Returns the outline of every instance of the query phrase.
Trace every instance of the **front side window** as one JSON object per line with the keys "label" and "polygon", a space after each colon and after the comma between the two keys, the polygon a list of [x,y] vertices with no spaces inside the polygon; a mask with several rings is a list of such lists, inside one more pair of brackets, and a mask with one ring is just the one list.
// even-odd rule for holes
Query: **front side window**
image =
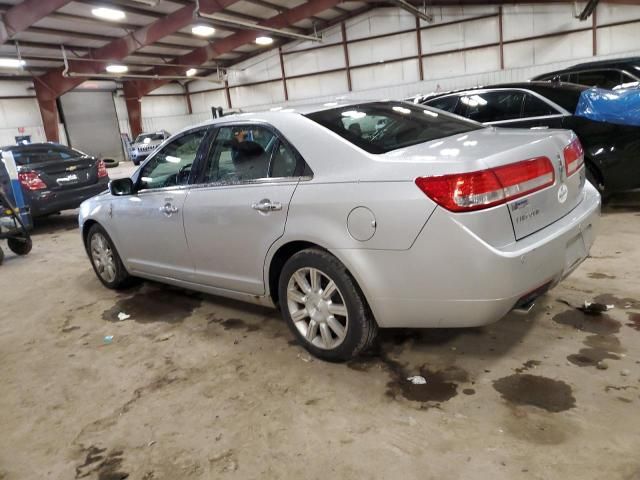
{"label": "front side window", "polygon": [[203,179],[204,183],[224,182],[233,183],[265,178],[269,177],[269,166],[271,157],[279,142],[274,133],[262,126],[252,125],[248,126],[238,126],[220,127],[209,156]]}
{"label": "front side window", "polygon": [[440,97],[425,103],[429,106],[452,113],[456,113],[456,107],[459,102],[459,95],[449,95],[451,96]]}
{"label": "front side window", "polygon": [[139,189],[151,189],[182,185],[186,184],[188,181],[192,165],[196,157],[200,144],[207,132],[207,128],[186,133],[175,139],[155,154],[143,168],[140,175],[139,184]]}
{"label": "front side window", "polygon": [[606,89],[612,89],[621,83],[621,72],[616,70],[596,70],[592,71],[588,71],[578,72],[577,77],[577,83],[584,85],[593,86]]}
{"label": "front side window", "polygon": [[307,115],[307,117],[332,131],[357,146],[370,153],[377,154],[385,153],[397,149],[445,137],[478,129],[482,127],[470,122],[414,104],[399,102],[371,102],[315,112]]}
{"label": "front side window", "polygon": [[501,121],[518,119],[521,115],[524,98],[524,92],[518,91],[506,90],[504,91],[495,91],[475,93],[470,93],[461,97],[460,101],[467,106],[467,112],[465,116],[480,123]]}

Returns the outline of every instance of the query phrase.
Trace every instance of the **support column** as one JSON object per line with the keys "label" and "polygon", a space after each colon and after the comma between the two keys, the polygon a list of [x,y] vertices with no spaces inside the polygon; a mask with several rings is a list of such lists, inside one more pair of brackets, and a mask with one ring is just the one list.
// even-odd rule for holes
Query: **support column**
{"label": "support column", "polygon": [[58,110],[55,96],[49,90],[48,86],[38,81],[37,76],[34,83],[34,85],[38,104],[47,141],[59,143],[59,130],[58,126],[59,122]]}
{"label": "support column", "polygon": [[227,108],[230,109],[232,108],[232,104],[229,86],[228,80],[225,80],[224,83],[224,87],[227,103]]}
{"label": "support column", "polygon": [[280,46],[278,50],[279,52],[279,59],[280,63],[282,80],[283,84],[284,96],[285,101],[288,101],[288,92],[286,80],[286,75],[284,65],[284,61],[283,56],[282,49]]}
{"label": "support column", "polygon": [[418,59],[419,73],[419,77],[420,81],[424,81],[424,72],[422,58],[422,44],[421,37],[420,20],[417,16],[415,20],[416,24],[417,47]]}
{"label": "support column", "polygon": [[598,52],[597,39],[597,6],[596,6],[592,13],[592,56],[596,56]]}
{"label": "support column", "polygon": [[186,83],[184,85],[185,95],[188,111],[189,116],[193,113],[191,100],[189,90],[189,85],[190,84]]}
{"label": "support column", "polygon": [[125,82],[123,86],[130,127],[132,138],[135,139],[143,131],[142,126],[141,103],[141,99],[138,94],[136,87],[131,82]]}
{"label": "support column", "polygon": [[504,56],[503,33],[503,7],[499,5],[499,44],[500,62],[500,66],[501,70],[504,70]]}
{"label": "support column", "polygon": [[347,79],[348,91],[351,92],[352,90],[352,82],[351,77],[349,57],[346,32],[346,27],[344,22],[341,22],[342,42],[344,53],[345,64],[346,74]]}

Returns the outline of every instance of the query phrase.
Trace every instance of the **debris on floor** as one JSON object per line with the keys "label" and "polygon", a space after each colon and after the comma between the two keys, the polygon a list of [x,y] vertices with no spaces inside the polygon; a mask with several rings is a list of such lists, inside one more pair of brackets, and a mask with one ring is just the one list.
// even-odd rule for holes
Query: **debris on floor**
{"label": "debris on floor", "polygon": [[117,317],[119,321],[123,321],[128,319],[131,318],[131,315],[129,315],[123,312],[119,312],[117,316]]}
{"label": "debris on floor", "polygon": [[614,305],[608,305],[596,302],[585,301],[583,306],[577,309],[581,311],[586,314],[593,315],[598,315],[602,313],[610,310],[614,308]]}
{"label": "debris on floor", "polygon": [[412,376],[407,378],[408,381],[415,385],[423,385],[427,383],[426,379],[422,376],[416,375],[417,376]]}
{"label": "debris on floor", "polygon": [[113,341],[113,335],[106,335],[108,336],[104,336],[103,340],[103,344],[107,345],[112,343]]}

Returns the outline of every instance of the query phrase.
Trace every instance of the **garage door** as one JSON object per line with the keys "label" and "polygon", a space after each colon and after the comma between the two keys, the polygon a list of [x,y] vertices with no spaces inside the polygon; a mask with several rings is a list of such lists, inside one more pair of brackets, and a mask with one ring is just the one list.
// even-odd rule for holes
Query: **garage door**
{"label": "garage door", "polygon": [[124,159],[121,140],[112,91],[75,91],[62,95],[60,99],[62,114],[70,146],[95,156],[120,160]]}

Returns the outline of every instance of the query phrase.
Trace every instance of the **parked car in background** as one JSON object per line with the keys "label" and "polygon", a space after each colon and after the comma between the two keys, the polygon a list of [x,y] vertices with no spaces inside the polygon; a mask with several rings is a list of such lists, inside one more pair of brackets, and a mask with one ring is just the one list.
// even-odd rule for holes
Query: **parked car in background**
{"label": "parked car in background", "polygon": [[484,87],[417,97],[414,101],[460,115],[484,124],[498,127],[539,129],[560,128],[573,130],[580,140],[584,149],[588,180],[604,194],[640,187],[640,127],[596,121],[574,114],[581,95],[589,87],[578,85],[553,82],[524,82]]}
{"label": "parked car in background", "polygon": [[132,177],[111,181],[109,194],[95,197],[81,204],[79,220],[87,254],[100,281],[109,288],[121,288],[134,276],[255,303],[278,306],[296,338],[313,354],[331,361],[347,360],[372,344],[378,327],[470,327],[495,322],[515,308],[527,310],[537,298],[564,278],[585,259],[593,242],[600,205],[600,194],[585,179],[582,150],[575,134],[566,130],[540,131],[495,129],[434,109],[402,102],[365,102],[337,106],[226,117],[180,132],[158,149]]}
{"label": "parked car in background", "polygon": [[640,80],[640,57],[625,58],[599,61],[584,63],[573,66],[566,69],[551,72],[536,76],[531,80],[538,81],[546,81],[558,78],[560,81],[608,89],[615,89],[630,85],[636,85]]}
{"label": "parked car in background", "polygon": [[138,165],[145,159],[165,140],[171,136],[165,130],[152,133],[143,133],[139,135],[131,145],[131,159],[134,164]]}
{"label": "parked car in background", "polygon": [[62,145],[51,143],[32,143],[34,144],[17,145],[2,147],[1,151],[11,151],[16,163],[25,203],[29,208],[32,217],[42,216],[64,210],[77,208],[83,201],[106,190],[108,186],[109,178],[107,170],[103,161],[80,151]]}

